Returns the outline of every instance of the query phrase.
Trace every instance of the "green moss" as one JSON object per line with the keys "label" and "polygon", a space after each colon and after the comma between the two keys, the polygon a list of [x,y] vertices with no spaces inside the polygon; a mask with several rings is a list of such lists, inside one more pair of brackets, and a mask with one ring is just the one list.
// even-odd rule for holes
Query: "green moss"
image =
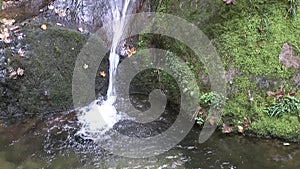
{"label": "green moss", "polygon": [[10,66],[16,70],[19,67],[24,69],[24,76],[19,77],[15,80],[8,80],[7,85],[8,89],[6,101],[8,104],[7,108],[3,108],[3,110],[7,110],[11,116],[16,116],[16,114],[24,114],[25,111],[27,115],[32,115],[43,112],[61,111],[72,108],[72,76],[76,58],[82,47],[84,39],[79,32],[59,28],[54,26],[48,25],[48,29],[44,31],[40,29],[38,25],[29,25],[24,29],[26,36],[25,43],[29,45],[30,52],[26,52],[26,56],[28,59],[19,57],[18,55],[13,56],[9,56],[11,61]]}
{"label": "green moss", "polygon": [[[291,17],[288,11],[290,5],[288,1],[284,0],[252,0],[238,1],[233,5],[227,5],[223,2],[218,0],[201,0],[197,3],[189,1],[179,3],[171,0],[166,0],[159,3],[157,10],[169,13],[184,18],[198,26],[213,42],[223,62],[225,69],[233,67],[237,69],[238,74],[233,78],[233,85],[227,86],[229,90],[229,98],[225,106],[223,117],[223,121],[234,125],[235,126],[240,125],[245,121],[252,121],[251,127],[247,130],[264,136],[270,135],[279,138],[299,140],[299,122],[296,116],[286,116],[282,118],[270,118],[264,110],[273,104],[275,99],[266,95],[268,90],[277,91],[281,83],[286,84],[286,91],[291,91],[295,86],[292,85],[291,78],[298,70],[291,68],[287,68],[279,63],[279,55],[281,51],[283,43],[287,42],[290,45],[292,45],[296,53],[300,55],[300,28],[300,20],[299,15]],[[195,73],[205,74],[204,66],[193,59],[195,54],[178,41],[163,39],[165,49],[173,51],[185,61],[186,61]],[[257,83],[256,78],[267,79],[274,83],[265,86]],[[248,89],[251,93],[253,98],[253,102],[249,102]],[[198,85],[204,85],[199,78]],[[300,95],[298,90],[297,95]]]}
{"label": "green moss", "polygon": [[263,117],[258,121],[253,122],[249,130],[260,135],[265,136],[270,135],[277,138],[283,138],[291,140],[299,140],[300,138],[300,124],[297,117],[295,116],[289,116],[285,115],[281,118]]}

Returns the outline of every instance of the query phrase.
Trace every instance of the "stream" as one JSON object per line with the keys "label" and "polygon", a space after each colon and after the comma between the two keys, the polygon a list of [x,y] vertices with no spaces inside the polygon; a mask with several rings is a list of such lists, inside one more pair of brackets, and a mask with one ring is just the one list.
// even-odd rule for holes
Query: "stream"
{"label": "stream", "polygon": [[[109,152],[110,141],[114,139],[114,132],[116,131],[129,137],[128,141],[124,138],[118,147],[126,149],[131,137],[144,138],[159,135],[170,127],[174,122],[178,113],[178,108],[170,103],[158,119],[145,124],[141,124],[136,122],[124,113],[118,112],[114,106],[117,95],[114,85],[118,65],[120,61],[118,48],[126,31],[126,23],[118,22],[107,35],[111,37],[112,44],[109,55],[109,82],[107,96],[98,98],[88,106],[70,112],[50,113],[44,116],[29,118],[9,126],[0,126],[0,169],[92,169],[97,168],[102,169],[161,169],[165,168],[194,169],[257,169],[261,168],[268,169],[300,169],[300,148],[299,143],[285,143],[279,140],[249,137],[233,134],[223,134],[218,130],[205,142],[200,144],[198,139],[201,128],[195,125],[183,140],[174,147],[164,153],[143,158],[131,158]],[[44,12],[38,17],[47,17],[49,22],[54,22],[67,28],[78,29],[82,31],[93,31],[110,20],[117,20],[136,10],[134,5],[135,1],[125,0],[121,2],[116,0],[110,1],[109,5],[103,5],[105,1],[100,1],[94,7],[90,1],[67,1],[59,0],[47,6],[55,9]],[[130,96],[131,102],[137,109],[145,111],[150,107],[148,96],[138,94]],[[88,13],[97,11],[97,7],[102,5],[105,10],[99,13],[103,18],[92,16]],[[153,147],[139,147],[141,152],[147,151]],[[81,13],[76,10],[78,6],[82,7]],[[112,9],[109,13],[108,6]],[[54,15],[50,13],[56,10]],[[64,15],[69,16],[64,19]]]}

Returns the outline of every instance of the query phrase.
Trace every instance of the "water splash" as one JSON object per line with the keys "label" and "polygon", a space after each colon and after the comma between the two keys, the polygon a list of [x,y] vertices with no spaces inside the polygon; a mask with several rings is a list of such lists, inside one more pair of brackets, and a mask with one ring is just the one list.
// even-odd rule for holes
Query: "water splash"
{"label": "water splash", "polygon": [[107,131],[112,128],[114,124],[126,116],[119,114],[113,104],[115,103],[117,96],[115,89],[115,79],[117,71],[118,64],[120,59],[117,53],[117,48],[125,33],[126,29],[126,23],[125,19],[120,18],[125,17],[129,8],[130,0],[126,0],[122,2],[115,0],[117,1],[110,1],[111,11],[111,17],[113,21],[111,32],[112,36],[112,45],[110,50],[109,61],[109,83],[106,100],[100,99],[96,100],[89,105],[81,110],[78,116],[78,120],[82,127],[76,134],[79,135],[83,138],[87,139],[96,140]]}

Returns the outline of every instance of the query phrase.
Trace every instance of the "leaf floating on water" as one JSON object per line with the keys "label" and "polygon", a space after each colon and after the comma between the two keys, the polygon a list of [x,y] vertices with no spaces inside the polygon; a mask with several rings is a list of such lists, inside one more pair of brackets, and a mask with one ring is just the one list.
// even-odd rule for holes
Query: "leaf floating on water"
{"label": "leaf floating on water", "polygon": [[42,30],[46,30],[47,29],[47,25],[46,24],[42,24],[41,27]]}
{"label": "leaf floating on water", "polygon": [[106,75],[105,71],[102,71],[98,74],[102,77],[106,77]]}
{"label": "leaf floating on water", "polygon": [[84,64],[83,67],[84,69],[88,69],[89,66],[86,64]]}
{"label": "leaf floating on water", "polygon": [[128,57],[130,57],[134,54],[136,54],[136,50],[133,46],[133,48],[127,50]]}
{"label": "leaf floating on water", "polygon": [[24,74],[24,69],[20,68],[18,68],[16,72],[18,76],[23,76]]}

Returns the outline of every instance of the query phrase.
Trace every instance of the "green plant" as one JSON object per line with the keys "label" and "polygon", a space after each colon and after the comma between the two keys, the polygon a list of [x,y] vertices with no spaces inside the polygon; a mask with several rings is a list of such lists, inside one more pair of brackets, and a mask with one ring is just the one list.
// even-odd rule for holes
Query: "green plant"
{"label": "green plant", "polygon": [[297,11],[299,4],[300,6],[300,1],[298,0],[288,0],[289,6],[288,10],[287,11],[287,15],[293,15],[291,16],[296,17],[297,15]]}
{"label": "green plant", "polygon": [[211,107],[215,109],[220,109],[224,106],[226,99],[223,95],[213,92],[208,92],[210,93],[206,93],[200,96],[200,106],[204,108],[208,108]]}
{"label": "green plant", "polygon": [[195,119],[197,124],[201,126],[202,125],[204,124],[205,120],[204,121],[203,117],[196,117]]}
{"label": "green plant", "polygon": [[292,96],[287,95],[282,98],[278,99],[272,106],[266,109],[267,113],[268,111],[269,116],[274,117],[281,117],[283,114],[288,113],[292,115],[297,115],[300,119],[299,106],[300,100]]}

